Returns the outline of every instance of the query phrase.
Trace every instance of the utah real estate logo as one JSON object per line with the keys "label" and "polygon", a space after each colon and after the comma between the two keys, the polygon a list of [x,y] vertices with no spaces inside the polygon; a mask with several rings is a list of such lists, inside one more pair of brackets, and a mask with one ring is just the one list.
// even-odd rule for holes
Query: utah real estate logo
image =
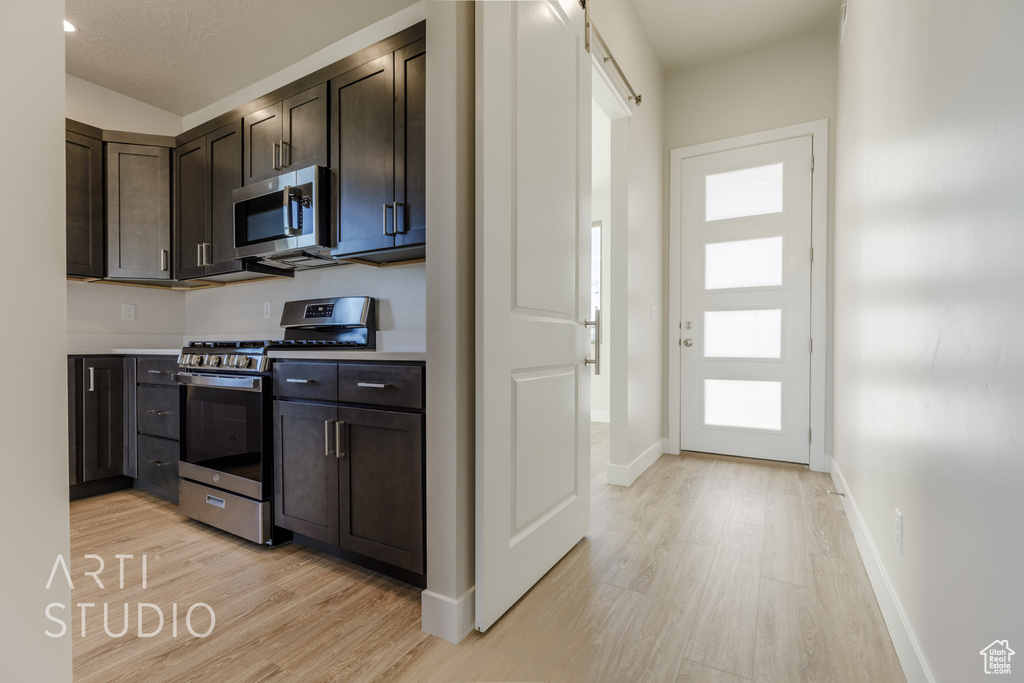
{"label": "utah real estate logo", "polygon": [[1011,673],[1011,658],[1015,653],[1009,646],[1007,640],[995,640],[979,653],[984,657],[984,674],[997,674],[1007,675]]}

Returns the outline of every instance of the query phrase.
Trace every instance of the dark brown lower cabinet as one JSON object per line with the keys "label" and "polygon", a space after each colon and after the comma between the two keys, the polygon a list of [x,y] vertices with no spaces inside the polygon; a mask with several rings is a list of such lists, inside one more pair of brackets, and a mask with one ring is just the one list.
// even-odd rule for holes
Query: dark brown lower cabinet
{"label": "dark brown lower cabinet", "polygon": [[275,523],[282,527],[324,543],[421,575],[425,570],[424,534],[423,435],[423,414],[278,400],[274,401],[275,485]]}
{"label": "dark brown lower cabinet", "polygon": [[[123,365],[121,357],[68,358],[69,380],[69,482],[72,487],[72,498],[126,487],[131,481],[122,477],[124,457],[124,400]],[[109,482],[111,486],[96,486],[96,482]]]}

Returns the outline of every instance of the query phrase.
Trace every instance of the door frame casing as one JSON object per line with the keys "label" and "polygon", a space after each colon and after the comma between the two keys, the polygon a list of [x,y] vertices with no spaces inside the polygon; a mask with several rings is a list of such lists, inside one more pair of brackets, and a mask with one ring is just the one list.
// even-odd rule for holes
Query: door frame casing
{"label": "door frame casing", "polygon": [[828,119],[821,120],[670,150],[669,276],[668,367],[668,386],[669,452],[679,452],[681,445],[681,314],[681,229],[680,162],[685,159],[799,137],[811,136],[815,171],[812,175],[811,240],[814,256],[811,266],[811,333],[815,348],[810,357],[810,425],[812,436],[809,452],[810,470],[825,472],[829,470],[829,451],[826,434],[828,353],[831,343],[827,321],[829,299],[827,286],[828,270]]}

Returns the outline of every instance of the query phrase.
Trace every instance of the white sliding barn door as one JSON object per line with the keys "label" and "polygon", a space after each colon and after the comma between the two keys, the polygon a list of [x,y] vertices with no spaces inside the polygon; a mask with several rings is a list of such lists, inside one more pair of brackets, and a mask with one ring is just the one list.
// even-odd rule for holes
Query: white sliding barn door
{"label": "white sliding barn door", "polygon": [[477,174],[477,292],[476,624],[485,631],[589,531],[590,369],[583,362],[590,348],[588,329],[582,324],[588,313],[590,264],[590,63],[584,47],[584,15],[577,1],[477,2]]}

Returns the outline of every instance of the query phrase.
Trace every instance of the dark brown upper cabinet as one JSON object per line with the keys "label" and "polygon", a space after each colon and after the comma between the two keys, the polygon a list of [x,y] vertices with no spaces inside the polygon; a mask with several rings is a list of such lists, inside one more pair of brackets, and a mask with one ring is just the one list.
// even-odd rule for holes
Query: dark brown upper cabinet
{"label": "dark brown upper cabinet", "polygon": [[174,231],[176,279],[183,280],[240,271],[243,264],[235,259],[232,191],[241,186],[242,166],[242,123],[240,119],[176,148],[174,167]]}
{"label": "dark brown upper cabinet", "polygon": [[170,149],[165,147],[116,143],[106,143],[107,175],[107,276],[112,278],[166,280],[171,279]]}
{"label": "dark brown upper cabinet", "polygon": [[102,278],[105,274],[104,251],[103,191],[103,145],[101,140],[66,130],[66,259],[68,276]]}
{"label": "dark brown upper cabinet", "polygon": [[[333,204],[336,232],[336,256],[357,255],[425,244],[425,130],[426,40],[422,39],[351,70],[333,79],[330,84],[332,101],[332,168],[337,179]],[[423,255],[414,253],[406,258]]]}
{"label": "dark brown upper cabinet", "polygon": [[327,104],[327,83],[323,83],[244,117],[243,126],[244,144],[244,157],[243,180],[246,185],[274,177],[280,174],[314,165],[326,166],[328,161]]}

